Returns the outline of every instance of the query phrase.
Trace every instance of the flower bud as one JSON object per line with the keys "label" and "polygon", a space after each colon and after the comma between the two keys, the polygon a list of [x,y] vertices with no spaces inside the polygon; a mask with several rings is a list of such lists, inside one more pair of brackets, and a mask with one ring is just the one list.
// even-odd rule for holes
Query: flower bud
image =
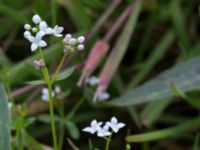
{"label": "flower bud", "polygon": [[79,44],[77,47],[78,50],[80,51],[84,49],[85,48],[83,44]]}
{"label": "flower bud", "polygon": [[38,70],[42,70],[45,66],[45,64],[43,60],[41,58],[40,60],[36,60],[33,62],[35,66],[36,69]]}
{"label": "flower bud", "polygon": [[32,27],[28,24],[25,24],[24,27],[25,30],[30,30],[31,28]]}
{"label": "flower bud", "polygon": [[41,21],[41,19],[39,15],[34,15],[32,19],[32,20],[35,24],[39,24]]}
{"label": "flower bud", "polygon": [[27,39],[30,35],[31,37],[31,33],[29,31],[25,31],[24,33],[24,37]]}
{"label": "flower bud", "polygon": [[81,36],[77,38],[77,40],[79,43],[83,43],[85,41],[85,37],[83,36]]}

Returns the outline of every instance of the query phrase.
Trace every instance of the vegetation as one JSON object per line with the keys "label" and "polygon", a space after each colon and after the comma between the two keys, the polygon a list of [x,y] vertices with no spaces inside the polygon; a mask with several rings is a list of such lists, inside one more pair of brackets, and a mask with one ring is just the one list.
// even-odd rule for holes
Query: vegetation
{"label": "vegetation", "polygon": [[[1,39],[0,58],[0,150],[45,150],[50,149],[59,150],[66,149],[81,150],[106,149],[121,150],[125,149],[150,150],[200,150],[199,136],[200,118],[199,114],[200,104],[199,100],[200,78],[200,46],[199,42],[200,13],[199,8],[200,4],[199,0],[173,0],[169,1],[155,0],[51,0],[38,0],[30,1],[20,0],[16,1],[10,0],[0,0],[0,35]],[[41,23],[46,20],[46,25]]]}

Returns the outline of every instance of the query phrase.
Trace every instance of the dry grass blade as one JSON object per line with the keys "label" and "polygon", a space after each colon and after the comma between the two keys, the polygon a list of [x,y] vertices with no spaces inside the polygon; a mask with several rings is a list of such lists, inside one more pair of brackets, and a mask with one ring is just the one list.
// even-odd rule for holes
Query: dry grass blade
{"label": "dry grass blade", "polygon": [[119,65],[126,51],[133,32],[139,16],[141,9],[142,5],[140,1],[135,1],[134,8],[131,15],[122,32],[119,38],[118,39],[116,44],[112,50],[112,51],[100,75],[100,83],[98,87],[93,100],[96,101],[97,98],[99,94],[106,90],[111,80]]}

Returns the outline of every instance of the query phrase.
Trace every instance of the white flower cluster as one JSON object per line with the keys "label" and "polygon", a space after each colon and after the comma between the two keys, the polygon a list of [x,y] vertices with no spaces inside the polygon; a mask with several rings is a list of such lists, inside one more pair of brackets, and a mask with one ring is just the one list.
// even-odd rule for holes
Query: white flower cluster
{"label": "white flower cluster", "polygon": [[[41,99],[44,101],[49,102],[49,95],[48,88],[43,88],[42,90],[42,94]],[[54,90],[52,91],[52,95],[53,97],[60,94],[62,91],[60,87],[61,86],[56,85],[58,86],[55,86]]]}
{"label": "white flower cluster", "polygon": [[77,49],[77,50],[81,51],[84,50],[85,46],[84,48],[83,42],[85,41],[85,37],[84,36],[80,36],[77,38],[73,38],[71,34],[66,34],[63,40],[63,42],[65,46],[64,53],[71,51],[69,52],[73,51],[72,52]]}
{"label": "white flower cluster", "polygon": [[[95,86],[99,84],[100,82],[99,78],[95,76],[91,76],[91,77],[86,79],[85,82],[86,83],[91,86]],[[105,92],[103,92],[99,94],[98,97],[99,100],[102,101],[108,100],[110,97],[109,93]]]}
{"label": "white flower cluster", "polygon": [[[39,48],[46,47],[47,45],[47,44],[42,38],[46,35],[53,35],[57,37],[62,37],[62,33],[64,29],[63,27],[59,27],[57,24],[54,28],[48,27],[47,23],[40,18],[40,16],[36,15],[34,15],[32,19],[32,20],[35,25],[33,28],[30,24],[26,24],[25,23],[24,28],[26,31],[24,33],[24,37],[29,41],[31,42],[31,50],[34,51],[38,49]],[[31,35],[34,34],[35,36]]]}
{"label": "white flower cluster", "polygon": [[[102,122],[98,122],[95,120],[92,121],[90,125],[90,127],[87,127],[82,130],[82,131],[91,133],[92,134],[97,133],[97,136],[100,137],[105,137],[110,136],[113,132],[116,133],[120,130],[119,129],[123,128],[125,125],[124,123],[118,122],[117,118],[116,117],[112,117],[111,120],[111,121],[106,122],[104,126],[102,127],[100,126],[104,123]],[[110,127],[112,131],[109,131]]]}

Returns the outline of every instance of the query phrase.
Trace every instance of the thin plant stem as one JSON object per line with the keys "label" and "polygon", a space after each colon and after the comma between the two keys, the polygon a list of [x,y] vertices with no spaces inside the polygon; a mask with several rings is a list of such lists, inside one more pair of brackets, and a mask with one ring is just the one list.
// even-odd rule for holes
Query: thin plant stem
{"label": "thin plant stem", "polygon": [[[43,75],[45,79],[46,83],[48,87],[49,103],[49,109],[50,113],[51,125],[53,140],[54,146],[54,150],[58,150],[58,147],[56,134],[54,114],[53,100],[52,93],[52,84],[53,84],[50,79],[48,70],[46,66],[45,67],[42,71],[43,71]],[[42,50],[43,49],[39,48],[41,59],[43,59],[44,63],[45,61],[44,57],[42,51]]]}
{"label": "thin plant stem", "polygon": [[112,135],[112,134],[108,137],[110,138],[106,138],[106,146],[105,150],[109,150],[110,143]]}
{"label": "thin plant stem", "polygon": [[48,88],[49,102],[49,108],[51,121],[52,133],[53,137],[54,149],[57,150],[58,150],[57,140],[56,135],[55,123],[54,119],[55,121],[54,116],[54,111],[53,104],[52,89],[52,85],[50,81],[49,83],[46,84],[48,84]]}
{"label": "thin plant stem", "polygon": [[51,80],[52,84],[54,82],[63,64],[66,56],[68,55],[65,53],[62,58],[56,71]]}
{"label": "thin plant stem", "polygon": [[62,148],[64,137],[65,126],[64,123],[65,118],[64,111],[64,104],[63,106],[61,100],[60,103],[61,101],[60,105],[61,107],[57,109],[59,109],[60,117],[61,117],[60,122],[60,129],[59,140],[58,144],[59,150],[63,149]]}

